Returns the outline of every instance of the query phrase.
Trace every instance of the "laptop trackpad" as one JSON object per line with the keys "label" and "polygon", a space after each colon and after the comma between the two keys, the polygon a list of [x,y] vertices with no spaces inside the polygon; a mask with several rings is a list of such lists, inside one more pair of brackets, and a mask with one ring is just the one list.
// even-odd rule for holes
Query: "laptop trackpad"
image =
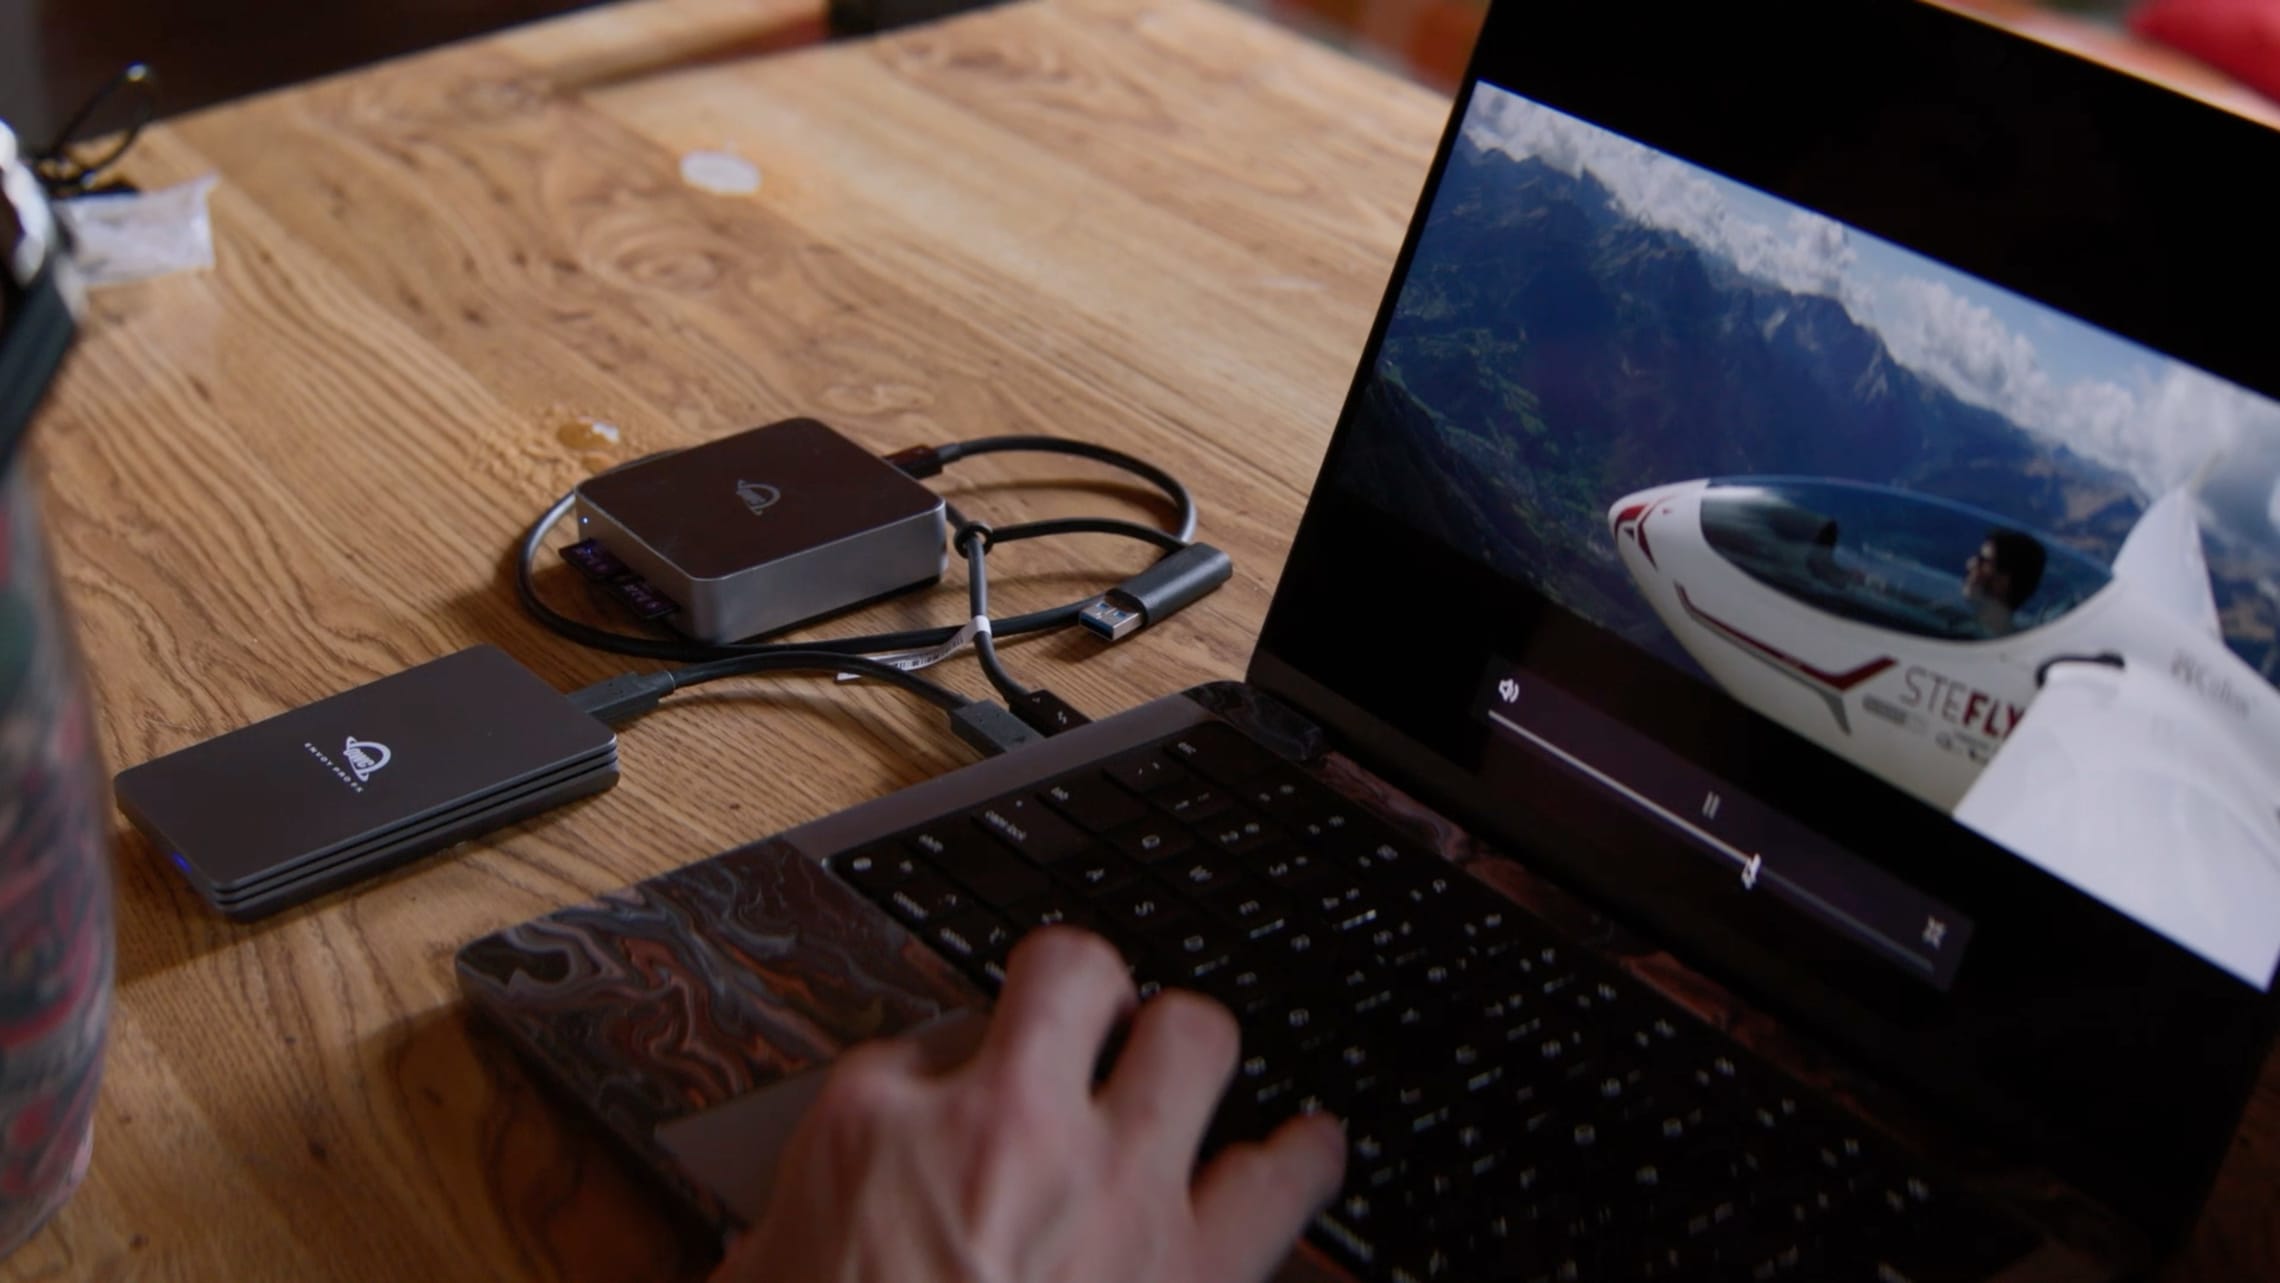
{"label": "laptop trackpad", "polygon": [[[826,1078],[831,1065],[823,1063],[709,1109],[664,1123],[655,1130],[656,1140],[695,1185],[713,1195],[740,1225],[756,1224],[766,1207],[784,1148]],[[900,1034],[917,1042],[929,1061],[946,1068],[962,1063],[978,1044],[987,1024],[985,1011],[963,1007],[931,1018]]]}

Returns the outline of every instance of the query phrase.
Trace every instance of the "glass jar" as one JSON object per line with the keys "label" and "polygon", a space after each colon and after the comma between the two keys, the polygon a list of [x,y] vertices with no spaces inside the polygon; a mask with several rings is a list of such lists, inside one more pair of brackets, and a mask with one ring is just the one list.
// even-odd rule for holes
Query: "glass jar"
{"label": "glass jar", "polygon": [[40,523],[30,471],[20,456],[0,479],[0,1258],[36,1232],[67,1199],[85,1175],[113,982],[113,929],[108,840],[108,799],[85,682]]}

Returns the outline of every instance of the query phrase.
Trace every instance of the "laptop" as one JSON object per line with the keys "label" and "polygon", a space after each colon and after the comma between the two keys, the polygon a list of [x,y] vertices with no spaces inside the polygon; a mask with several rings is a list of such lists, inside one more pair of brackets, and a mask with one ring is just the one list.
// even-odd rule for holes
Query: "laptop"
{"label": "laptop", "polygon": [[1355,1279],[2095,1279],[2138,1275],[2178,1245],[2198,1214],[2270,1042],[2280,905],[2280,377],[2265,328],[2230,320],[2280,294],[2280,250],[2256,184],[2280,168],[2280,145],[2263,129],[1937,8],[1906,2],[1611,5],[1507,2],[1491,13],[1243,682],[1207,684],[467,945],[457,964],[469,1000],[686,1205],[723,1227],[754,1217],[802,1085],[844,1045],[985,1005],[1013,940],[1041,922],[1090,924],[1123,947],[1143,988],[1197,987],[1239,1012],[1246,1047],[1212,1136],[1255,1136],[1300,1108],[1338,1111],[1353,1143],[1347,1186],[1308,1232],[1307,1260]]}

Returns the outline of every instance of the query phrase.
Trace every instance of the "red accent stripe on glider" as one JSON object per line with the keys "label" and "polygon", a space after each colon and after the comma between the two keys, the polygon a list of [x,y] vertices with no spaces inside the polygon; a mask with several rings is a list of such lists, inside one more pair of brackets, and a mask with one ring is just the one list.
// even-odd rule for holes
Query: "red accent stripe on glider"
{"label": "red accent stripe on glider", "polygon": [[1703,611],[1693,603],[1682,585],[1677,590],[1682,604],[1690,613],[1729,638],[1814,681],[1841,693],[1846,692],[1893,667],[1897,660],[1888,656],[1878,658],[1843,672],[1832,672],[1822,669],[1746,633]]}

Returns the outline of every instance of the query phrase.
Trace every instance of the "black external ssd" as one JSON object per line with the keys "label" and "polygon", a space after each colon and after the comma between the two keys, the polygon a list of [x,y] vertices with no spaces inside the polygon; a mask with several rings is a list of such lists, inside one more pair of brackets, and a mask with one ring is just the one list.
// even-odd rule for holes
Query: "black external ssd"
{"label": "black external ssd", "polygon": [[574,707],[565,696],[496,648],[480,645],[347,691],[124,771],[114,783],[120,809],[217,909],[236,920],[255,918],[614,784],[618,774],[615,734],[607,725]]}

